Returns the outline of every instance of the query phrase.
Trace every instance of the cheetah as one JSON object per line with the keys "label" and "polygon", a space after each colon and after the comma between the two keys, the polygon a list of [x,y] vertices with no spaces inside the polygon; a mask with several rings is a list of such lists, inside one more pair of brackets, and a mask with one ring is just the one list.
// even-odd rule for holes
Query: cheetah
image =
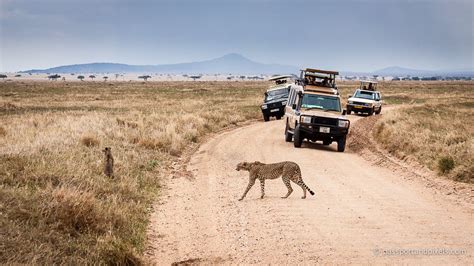
{"label": "cheetah", "polygon": [[111,152],[111,148],[109,147],[105,147],[105,149],[103,150],[105,158],[104,159],[104,174],[108,177],[114,177],[113,169],[114,163],[114,159]]}
{"label": "cheetah", "polygon": [[266,164],[256,161],[254,162],[242,162],[237,165],[236,170],[238,171],[242,170],[249,171],[249,183],[244,193],[239,201],[243,200],[248,192],[255,183],[256,179],[259,179],[261,187],[261,199],[263,199],[265,192],[264,188],[265,186],[265,179],[276,179],[281,176],[283,181],[286,186],[288,190],[287,194],[283,198],[288,198],[293,191],[292,186],[291,188],[290,180],[300,186],[303,190],[303,194],[302,199],[306,199],[306,190],[308,190],[312,196],[315,193],[304,183],[302,179],[300,167],[294,162],[288,161],[270,164]]}

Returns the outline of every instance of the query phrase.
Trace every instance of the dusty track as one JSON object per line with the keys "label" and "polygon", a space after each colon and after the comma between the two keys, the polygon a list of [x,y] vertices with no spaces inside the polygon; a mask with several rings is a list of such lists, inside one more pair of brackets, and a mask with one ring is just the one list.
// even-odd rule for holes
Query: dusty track
{"label": "dusty track", "polygon": [[[152,262],[160,265],[189,260],[206,263],[284,264],[293,263],[369,263],[466,264],[472,263],[474,240],[474,220],[472,208],[461,207],[419,182],[408,182],[391,170],[375,166],[353,153],[337,153],[335,143],[329,146],[305,143],[301,149],[295,149],[292,144],[284,141],[282,121],[272,121],[267,123],[261,122],[220,134],[203,145],[191,158],[187,169],[193,173],[193,178],[181,178],[171,179],[151,218],[150,233],[150,246],[146,254]],[[267,181],[266,186],[266,198],[261,201],[258,181],[242,203],[238,201],[248,182],[248,173],[234,171],[238,161],[253,161],[274,162],[289,160],[297,162],[301,167],[305,183],[317,194],[301,200],[302,190],[293,183],[294,193],[287,199],[280,199],[287,192],[282,180]],[[463,250],[468,254],[460,255],[399,255],[383,256],[383,250],[412,249],[436,249],[441,248]]]}

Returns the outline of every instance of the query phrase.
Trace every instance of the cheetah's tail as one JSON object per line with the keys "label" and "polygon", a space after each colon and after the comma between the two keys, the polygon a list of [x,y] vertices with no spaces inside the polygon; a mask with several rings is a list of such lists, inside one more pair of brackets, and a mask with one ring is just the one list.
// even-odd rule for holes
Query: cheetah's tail
{"label": "cheetah's tail", "polygon": [[315,194],[307,185],[303,183],[305,187],[309,192],[312,196],[313,195]]}

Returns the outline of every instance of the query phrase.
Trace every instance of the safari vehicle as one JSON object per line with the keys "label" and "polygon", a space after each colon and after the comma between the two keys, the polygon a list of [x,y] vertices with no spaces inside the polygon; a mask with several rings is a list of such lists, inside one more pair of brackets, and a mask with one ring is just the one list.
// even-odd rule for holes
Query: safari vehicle
{"label": "safari vehicle", "polygon": [[377,90],[377,82],[371,81],[360,81],[360,87],[356,90],[354,94],[349,96],[348,102],[346,106],[347,114],[351,114],[351,112],[360,113],[366,113],[369,115],[376,114],[380,114],[382,107],[381,94]]}
{"label": "safari vehicle", "polygon": [[317,141],[322,141],[323,145],[330,145],[333,141],[337,141],[337,151],[342,152],[345,150],[346,140],[350,125],[350,121],[345,117],[345,112],[342,107],[338,90],[335,82],[335,78],[339,73],[334,71],[330,71],[306,68],[301,73],[298,85],[291,87],[287,104],[285,108],[286,125],[285,132],[285,140],[290,143],[293,139],[294,147],[301,147],[304,139],[314,142]]}
{"label": "safari vehicle", "polygon": [[287,102],[288,96],[289,91],[292,83],[292,76],[288,75],[281,76],[276,76],[269,79],[269,81],[272,81],[276,84],[272,85],[265,93],[264,103],[261,106],[264,121],[269,121],[272,116],[279,120],[284,115],[285,111],[285,106]]}

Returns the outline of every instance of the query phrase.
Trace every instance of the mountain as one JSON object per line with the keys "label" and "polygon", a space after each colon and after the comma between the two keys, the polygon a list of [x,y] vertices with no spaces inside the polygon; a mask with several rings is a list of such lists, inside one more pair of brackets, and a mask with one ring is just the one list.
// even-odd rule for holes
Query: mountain
{"label": "mountain", "polygon": [[134,65],[111,63],[98,63],[80,64],[60,66],[47,69],[37,69],[22,71],[22,73],[163,73],[178,74],[185,73],[208,74],[222,73],[245,74],[274,74],[278,73],[283,74],[296,73],[299,67],[276,64],[266,64],[253,61],[239,54],[231,53],[218,58],[204,61],[186,63],[154,65]]}
{"label": "mountain", "polygon": [[[235,74],[295,74],[299,73],[299,68],[294,66],[275,64],[268,64],[256,62],[236,53],[231,53],[218,58],[203,61],[174,64],[148,65],[133,65],[113,63],[99,63],[79,64],[62,66],[45,69],[38,69],[22,71],[20,73],[132,73],[149,74],[153,73],[176,74],[214,74],[219,73],[226,74],[230,73]],[[374,75],[385,76],[418,76],[422,77],[433,76],[461,76],[474,77],[474,71],[469,69],[461,70],[450,70],[436,71],[412,69],[395,66],[385,68],[371,72],[340,71],[342,76],[370,76]]]}

